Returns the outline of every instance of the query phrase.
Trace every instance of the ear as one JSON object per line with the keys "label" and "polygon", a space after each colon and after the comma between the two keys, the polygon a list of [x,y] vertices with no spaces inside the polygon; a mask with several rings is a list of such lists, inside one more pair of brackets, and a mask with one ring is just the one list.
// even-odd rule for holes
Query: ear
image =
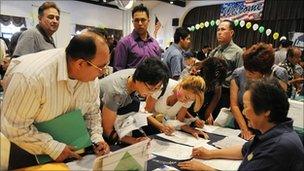
{"label": "ear", "polygon": [[39,23],[41,20],[42,16],[38,16]]}
{"label": "ear", "polygon": [[81,59],[76,59],[78,60],[73,60],[73,68],[74,66],[75,70],[79,70],[77,71],[81,70],[81,69],[86,67],[87,63],[85,60]]}
{"label": "ear", "polygon": [[264,115],[267,120],[270,120],[270,111],[266,111]]}
{"label": "ear", "polygon": [[234,34],[234,30],[231,30],[231,35],[233,38]]}

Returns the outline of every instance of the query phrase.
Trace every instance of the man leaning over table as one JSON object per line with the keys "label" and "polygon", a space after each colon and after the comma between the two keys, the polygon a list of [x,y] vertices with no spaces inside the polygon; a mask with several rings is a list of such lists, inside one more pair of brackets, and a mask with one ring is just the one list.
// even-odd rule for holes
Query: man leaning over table
{"label": "man leaning over table", "polygon": [[44,154],[48,155],[57,162],[61,162],[68,158],[81,158],[73,149],[66,144],[56,141],[49,134],[38,131],[34,125],[36,123],[52,120],[59,116],[80,108],[83,114],[92,142],[97,144],[93,151],[98,155],[102,155],[109,152],[109,146],[103,139],[102,134],[101,119],[99,107],[99,89],[97,77],[103,74],[106,66],[109,60],[109,50],[104,36],[97,30],[92,29],[84,32],[79,35],[74,36],[66,49],[55,49],[27,55],[12,60],[11,64],[4,79],[4,87],[5,91],[3,103],[1,110],[1,132],[12,142],[24,150],[34,155]]}

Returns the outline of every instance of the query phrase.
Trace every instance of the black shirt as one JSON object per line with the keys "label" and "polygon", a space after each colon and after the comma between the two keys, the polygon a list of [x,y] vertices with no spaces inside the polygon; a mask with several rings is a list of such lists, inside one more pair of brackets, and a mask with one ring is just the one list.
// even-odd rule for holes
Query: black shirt
{"label": "black shirt", "polygon": [[303,166],[304,156],[304,152],[303,145],[298,135],[293,129],[292,125],[293,121],[288,118],[288,120],[275,126],[265,133],[263,134],[257,134],[253,140],[244,144],[242,149],[242,153],[244,157],[242,162],[239,168],[239,170],[276,170],[289,170],[293,171],[304,170]]}

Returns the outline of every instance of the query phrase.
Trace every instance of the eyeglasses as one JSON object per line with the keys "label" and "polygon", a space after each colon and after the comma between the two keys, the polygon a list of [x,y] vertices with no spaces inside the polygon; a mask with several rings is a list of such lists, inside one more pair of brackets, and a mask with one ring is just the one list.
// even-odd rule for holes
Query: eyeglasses
{"label": "eyeglasses", "polygon": [[103,67],[101,68],[94,64],[90,61],[86,60],[86,62],[92,66],[97,69],[101,72],[105,71],[108,67],[108,64],[107,64]]}
{"label": "eyeglasses", "polygon": [[137,23],[142,22],[140,23],[144,23],[148,20],[145,18],[137,18],[133,20],[133,23]]}
{"label": "eyeglasses", "polygon": [[160,89],[161,88],[161,84],[157,85],[153,87],[152,87],[148,84],[145,82],[144,83],[145,85],[150,92],[153,92]]}

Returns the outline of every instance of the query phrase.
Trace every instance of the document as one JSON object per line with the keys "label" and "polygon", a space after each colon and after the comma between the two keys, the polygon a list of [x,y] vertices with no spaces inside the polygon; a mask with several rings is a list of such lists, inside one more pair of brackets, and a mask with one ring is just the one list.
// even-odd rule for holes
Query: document
{"label": "document", "polygon": [[[53,139],[66,144],[72,146],[77,150],[83,149],[91,145],[91,140],[82,115],[81,110],[77,109],[77,110],[61,115],[52,120],[34,124],[36,127],[40,132],[44,132],[50,134],[53,138]],[[53,160],[47,155],[39,155],[38,154],[37,159],[40,165],[41,164],[46,163]]]}
{"label": "document", "polygon": [[238,145],[242,145],[241,146],[245,144],[247,141],[239,137],[235,136],[229,136],[231,137],[226,137],[223,139],[219,141],[213,143],[213,145],[219,148],[226,148]]}
{"label": "document", "polygon": [[193,137],[191,134],[182,132],[180,131],[176,131],[172,134],[174,135],[165,135],[164,133],[158,134],[156,135],[158,136],[171,141],[182,144],[187,145],[192,147],[197,146],[202,146],[204,144],[208,144],[206,143],[210,141],[209,140],[204,139],[200,137],[198,138]]}
{"label": "document", "polygon": [[288,117],[292,118],[294,122],[293,121],[293,126],[296,127],[300,128],[304,128],[304,103],[302,102],[297,101],[293,100],[290,100],[289,98],[289,103],[290,105],[288,113]]}
{"label": "document", "polygon": [[153,139],[151,142],[151,148],[152,154],[169,158],[176,160],[186,160],[191,159],[192,149],[194,148],[187,146],[164,141]]}
{"label": "document", "polygon": [[95,158],[96,160],[96,155],[92,154],[84,156],[83,156],[81,160],[77,160],[70,162],[66,163],[66,164],[69,168],[71,170],[83,170],[92,171],[93,169],[93,165]]}
{"label": "document", "polygon": [[148,124],[147,117],[151,115],[151,114],[140,112],[131,112],[131,113],[124,115],[118,116],[115,122],[114,127],[119,137],[121,138],[127,135],[133,131],[147,125]]}
{"label": "document", "polygon": [[209,166],[218,170],[238,170],[239,167],[242,161],[243,160],[236,160],[220,159],[203,160],[201,159],[193,159],[199,161]]}
{"label": "document", "polygon": [[219,126],[209,125],[204,125],[204,127],[202,128],[196,128],[196,129],[204,131],[210,133],[226,136],[238,136],[241,132],[242,131],[238,129],[224,128]]}

